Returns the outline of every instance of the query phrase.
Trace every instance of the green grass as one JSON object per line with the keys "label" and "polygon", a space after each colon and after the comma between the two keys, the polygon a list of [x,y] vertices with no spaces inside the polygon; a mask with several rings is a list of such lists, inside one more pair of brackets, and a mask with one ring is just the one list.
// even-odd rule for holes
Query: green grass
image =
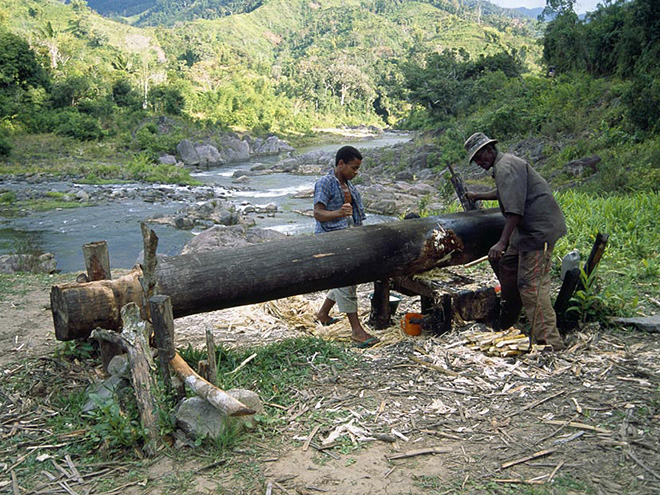
{"label": "green grass", "polygon": [[[259,394],[265,403],[276,403],[283,406],[292,405],[294,398],[292,390],[305,386],[313,373],[317,373],[319,369],[327,369],[331,367],[339,371],[344,368],[357,365],[358,361],[350,353],[346,353],[343,347],[334,343],[311,337],[297,337],[255,348],[232,350],[221,347],[217,349],[216,360],[218,364],[218,386],[223,389],[242,388],[252,390]],[[189,348],[179,351],[183,358],[195,369],[199,360],[206,358],[206,352]],[[236,373],[232,373],[240,364],[253,354],[257,355],[249,363]]]}

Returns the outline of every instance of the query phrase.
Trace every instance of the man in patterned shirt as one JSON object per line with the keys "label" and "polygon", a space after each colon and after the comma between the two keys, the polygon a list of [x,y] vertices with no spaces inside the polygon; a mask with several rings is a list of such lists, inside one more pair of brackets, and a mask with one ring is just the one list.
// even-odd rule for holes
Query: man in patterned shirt
{"label": "man in patterned shirt", "polygon": [[565,347],[556,325],[556,316],[550,300],[550,269],[553,249],[557,240],[567,233],[564,217],[546,181],[526,162],[512,154],[498,152],[496,146],[497,140],[489,139],[484,133],[474,133],[465,143],[470,163],[474,162],[485,170],[492,170],[497,189],[485,193],[468,192],[465,196],[472,200],[498,200],[501,209],[506,218],[505,226],[498,242],[490,248],[488,256],[501,285],[501,304],[500,325],[502,329],[510,328],[517,320],[523,306],[531,328],[530,342],[540,344],[549,345],[557,352]]}
{"label": "man in patterned shirt", "polygon": [[[357,149],[351,146],[344,146],[338,150],[335,159],[335,167],[330,173],[317,181],[315,185],[314,198],[314,217],[316,221],[315,234],[345,229],[354,226],[361,226],[366,217],[360,195],[356,188],[349,182],[357,176],[362,160],[362,155]],[[336,303],[340,312],[346,313],[352,330],[352,339],[360,347],[369,347],[377,343],[378,339],[366,332],[357,315],[357,287],[354,285],[335,289],[329,291],[323,304],[316,315],[317,320],[325,326],[336,323],[339,319],[330,317],[329,313]]]}

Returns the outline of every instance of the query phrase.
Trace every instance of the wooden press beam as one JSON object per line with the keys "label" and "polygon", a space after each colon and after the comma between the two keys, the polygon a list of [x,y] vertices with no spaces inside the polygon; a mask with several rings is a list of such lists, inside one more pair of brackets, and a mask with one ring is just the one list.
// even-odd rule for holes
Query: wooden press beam
{"label": "wooden press beam", "polygon": [[[275,299],[332,288],[387,279],[394,276],[414,274],[438,267],[460,265],[483,256],[499,238],[504,225],[504,219],[499,210],[491,209],[391,222],[316,235],[302,235],[245,247],[168,257],[159,257],[155,273],[159,293],[171,296],[174,318],[178,317]],[[96,286],[113,282],[106,281],[54,286],[51,292],[51,303],[57,339],[62,340],[86,338],[95,326],[113,329],[120,328],[119,309],[128,302],[139,302],[141,295],[139,283],[123,280],[123,284]]]}

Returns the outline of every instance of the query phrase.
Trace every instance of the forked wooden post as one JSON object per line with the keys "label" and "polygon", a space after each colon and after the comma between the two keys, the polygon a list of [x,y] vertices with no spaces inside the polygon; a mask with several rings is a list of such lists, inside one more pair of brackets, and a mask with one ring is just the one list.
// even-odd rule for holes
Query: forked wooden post
{"label": "forked wooden post", "polygon": [[130,367],[133,387],[143,427],[147,433],[148,440],[145,449],[148,455],[155,455],[159,438],[159,433],[156,415],[157,406],[153,393],[156,387],[152,374],[153,361],[149,344],[149,331],[146,324],[141,318],[138,304],[130,303],[123,307],[121,311],[124,324],[122,333],[118,334],[113,331],[97,328],[92,333],[93,338],[109,341],[121,346],[126,350]]}

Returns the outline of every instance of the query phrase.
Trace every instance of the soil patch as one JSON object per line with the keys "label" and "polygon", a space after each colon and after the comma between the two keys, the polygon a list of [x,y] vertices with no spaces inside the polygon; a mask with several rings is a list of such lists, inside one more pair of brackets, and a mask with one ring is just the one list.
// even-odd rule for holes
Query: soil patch
{"label": "soil patch", "polygon": [[[308,362],[314,372],[306,386],[294,391],[295,403],[284,410],[285,421],[271,428],[262,427],[224,459],[205,458],[192,446],[163,449],[157,459],[135,463],[111,458],[103,466],[86,464],[84,458],[67,458],[67,447],[81,435],[76,430],[55,436],[44,428],[46,418],[59,413],[53,402],[55,395],[101,378],[101,370],[60,356],[63,344],[54,339],[48,300],[50,285],[74,276],[22,276],[11,279],[12,290],[4,290],[0,304],[0,451],[0,493],[111,493],[138,494],[183,493],[363,494],[520,493],[660,494],[660,335],[589,326],[570,336],[565,353],[532,353],[513,358],[490,357],[466,345],[465,332],[488,329],[472,324],[443,335],[404,336],[397,324],[403,312],[419,309],[416,299],[403,298],[395,325],[377,334],[382,340],[382,345],[361,351],[348,344],[348,323],[344,320],[328,328],[315,324],[312,311],[321,303],[322,293],[176,319],[177,346],[201,346],[207,328],[212,328],[218,342],[236,346],[257,345],[310,333],[346,344],[346,352],[359,353],[359,361],[351,371],[341,373]],[[12,383],[27,376],[34,382],[27,394],[15,394]],[[360,308],[368,308],[369,285],[360,286]],[[43,467],[26,478],[26,465],[41,462]],[[284,411],[275,404],[268,404],[267,411]]]}

